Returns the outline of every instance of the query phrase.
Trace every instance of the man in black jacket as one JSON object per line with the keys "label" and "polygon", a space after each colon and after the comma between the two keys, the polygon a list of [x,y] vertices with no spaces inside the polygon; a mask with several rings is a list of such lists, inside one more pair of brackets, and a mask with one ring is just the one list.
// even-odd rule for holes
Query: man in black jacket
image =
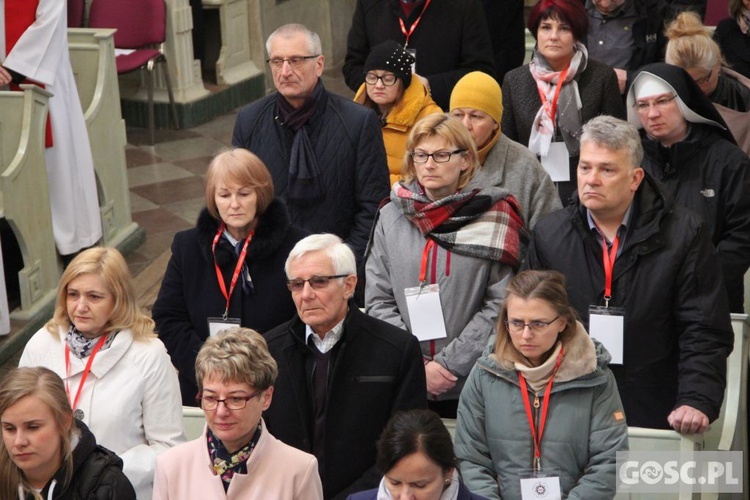
{"label": "man in black jacket", "polygon": [[319,36],[300,24],[289,24],[280,27],[269,36],[266,44],[276,92],[243,108],[238,115],[233,132],[232,145],[250,150],[262,159],[272,176],[276,195],[286,200],[292,224],[312,232],[329,232],[340,236],[352,247],[358,259],[362,257],[379,203],[389,193],[389,176],[379,120],[372,110],[325,90],[320,78],[325,65]]}
{"label": "man in black jacket", "polygon": [[381,477],[375,470],[376,441],[394,411],[427,407],[425,374],[419,343],[413,335],[382,321],[365,315],[351,303],[357,279],[353,252],[337,237],[329,234],[318,234],[302,239],[292,250],[286,263],[287,282],[298,312],[298,316],[265,334],[270,352],[278,364],[279,374],[275,385],[274,400],[263,416],[270,432],[283,442],[317,456],[325,498],[344,498],[351,493],[376,487]]}
{"label": "man in black jacket", "polygon": [[569,298],[592,337],[599,339],[614,355],[613,370],[625,409],[628,425],[655,428],[672,428],[682,433],[701,433],[718,417],[726,383],[726,359],[732,349],[733,341],[727,298],[718,257],[705,222],[697,215],[675,204],[665,187],[640,168],[643,151],[638,131],[632,124],[607,116],[600,116],[584,124],[578,170],[578,195],[567,207],[544,218],[537,224],[525,267],[533,269],[554,269],[566,275]]}

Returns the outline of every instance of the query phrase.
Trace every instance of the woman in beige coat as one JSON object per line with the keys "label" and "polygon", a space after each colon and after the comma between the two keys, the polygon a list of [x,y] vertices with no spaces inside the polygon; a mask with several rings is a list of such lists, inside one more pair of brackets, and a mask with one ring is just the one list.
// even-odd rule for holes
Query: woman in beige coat
{"label": "woman in beige coat", "polygon": [[154,500],[226,499],[239,500],[258,500],[271,498],[281,500],[305,499],[318,500],[323,498],[316,457],[282,443],[268,432],[261,417],[262,412],[271,405],[273,387],[278,371],[276,363],[269,353],[265,340],[255,331],[244,328],[232,328],[208,339],[199,352],[196,362],[196,377],[200,390],[197,399],[204,412],[207,423],[206,430],[200,438],[169,450],[158,457],[154,485]]}

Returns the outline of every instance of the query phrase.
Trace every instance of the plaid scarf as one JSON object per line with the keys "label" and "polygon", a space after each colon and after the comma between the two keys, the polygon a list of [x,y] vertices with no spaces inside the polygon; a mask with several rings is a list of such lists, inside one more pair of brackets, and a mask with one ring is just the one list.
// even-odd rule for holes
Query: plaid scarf
{"label": "plaid scarf", "polygon": [[528,241],[529,236],[523,222],[519,205],[515,198],[506,190],[494,187],[455,193],[436,201],[429,200],[423,192],[412,191],[400,183],[396,183],[391,193],[391,201],[397,205],[407,219],[418,227],[422,234],[432,239],[439,245],[447,250],[462,255],[501,262],[516,268],[520,265],[522,254]]}

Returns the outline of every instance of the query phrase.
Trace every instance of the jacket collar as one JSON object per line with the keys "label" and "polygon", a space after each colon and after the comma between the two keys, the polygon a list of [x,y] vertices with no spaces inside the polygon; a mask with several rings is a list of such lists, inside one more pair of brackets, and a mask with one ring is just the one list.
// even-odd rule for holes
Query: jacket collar
{"label": "jacket collar", "polygon": [[[354,302],[350,300],[347,314],[343,322],[343,329],[341,338],[338,343],[344,344],[345,343],[358,335],[363,317],[366,316],[359,309]],[[289,324],[289,332],[295,343],[307,346],[306,339],[306,324],[300,319],[299,315],[295,315]]]}
{"label": "jacket collar", "polygon": [[[275,198],[263,214],[259,217],[254,236],[248,248],[246,260],[267,258],[273,255],[284,242],[291,224],[285,204],[280,198]],[[212,246],[213,240],[221,222],[211,216],[206,208],[203,208],[198,216],[197,225],[199,247],[204,258],[208,263],[213,263]],[[217,260],[220,266],[235,260],[233,250],[226,249],[222,249],[222,245],[217,245]]]}

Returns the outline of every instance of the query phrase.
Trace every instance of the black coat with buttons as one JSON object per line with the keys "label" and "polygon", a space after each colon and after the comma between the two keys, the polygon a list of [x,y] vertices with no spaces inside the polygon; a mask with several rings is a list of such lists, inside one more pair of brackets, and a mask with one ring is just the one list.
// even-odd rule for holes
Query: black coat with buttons
{"label": "black coat with buttons", "polygon": [[[631,218],[614,265],[611,306],[624,308],[624,365],[609,365],[615,375],[629,425],[654,428],[668,428],[667,415],[680,405],[688,405],[704,412],[712,422],[719,414],[726,383],[726,359],[732,349],[733,339],[726,293],[717,252],[711,241],[710,227],[700,217],[675,203],[663,185],[646,173],[633,201]],[[589,228],[585,209],[576,195],[569,206],[544,218],[536,225],[525,268],[557,270],[566,276],[569,298],[588,330],[590,305],[604,305],[604,270],[600,237]]]}

